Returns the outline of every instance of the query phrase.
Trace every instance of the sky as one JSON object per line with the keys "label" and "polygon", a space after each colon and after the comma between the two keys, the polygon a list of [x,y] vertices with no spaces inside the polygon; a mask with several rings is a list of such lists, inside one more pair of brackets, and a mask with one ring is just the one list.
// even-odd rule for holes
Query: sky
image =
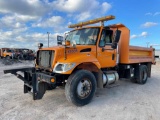
{"label": "sky", "polygon": [[24,48],[37,49],[38,43],[43,43],[46,48],[48,44],[48,36],[47,32],[50,32],[49,36],[50,46],[56,45],[56,39],[57,35],[63,35],[67,31],[73,30],[69,28],[68,29],[68,25],[80,22],[109,15],[113,15],[117,18],[115,19],[104,23],[107,25],[118,23],[121,23],[130,29],[130,45],[141,46],[147,47],[148,46],[153,45],[156,49],[160,49],[160,0],[154,0],[150,1],[142,0],[0,0],[0,48],[4,47],[19,48]]}

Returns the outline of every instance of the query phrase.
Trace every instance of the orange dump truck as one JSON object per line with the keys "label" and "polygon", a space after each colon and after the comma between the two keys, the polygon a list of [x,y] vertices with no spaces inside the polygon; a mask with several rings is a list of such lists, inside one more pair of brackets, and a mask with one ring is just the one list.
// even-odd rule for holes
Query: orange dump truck
{"label": "orange dump truck", "polygon": [[[116,24],[104,26],[104,22],[110,20],[114,19],[116,17],[112,16],[108,16],[75,24],[69,26],[69,28],[73,28],[73,30],[69,32],[65,38],[65,41],[61,42],[63,37],[59,36],[58,35],[57,40],[60,45],[47,48],[43,48],[43,44],[41,42],[39,45],[39,50],[37,51],[36,62],[35,67],[16,68],[12,69],[4,70],[4,73],[11,73],[15,75],[19,78],[24,81],[24,94],[32,91],[34,100],[41,99],[45,93],[46,90],[54,89],[58,86],[65,86],[65,94],[68,101],[78,106],[82,106],[88,104],[92,99],[95,93],[97,88],[103,88],[111,85],[116,83],[120,78],[125,78],[129,79],[133,82],[140,84],[144,84],[147,82],[147,78],[151,76],[151,65],[155,63],[154,52],[154,48],[148,48],[133,46],[129,46],[130,31],[125,25],[121,24]],[[99,22],[102,24],[99,26],[86,26]],[[17,73],[19,71],[24,72],[24,76]],[[53,98],[54,101],[54,95]]]}
{"label": "orange dump truck", "polygon": [[12,56],[13,50],[9,48],[1,48],[0,51],[0,57],[3,58],[11,58]]}

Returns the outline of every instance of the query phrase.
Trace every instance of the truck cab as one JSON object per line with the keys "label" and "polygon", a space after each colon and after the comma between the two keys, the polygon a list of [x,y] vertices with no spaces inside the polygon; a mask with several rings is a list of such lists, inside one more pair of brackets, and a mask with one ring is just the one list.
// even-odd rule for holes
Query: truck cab
{"label": "truck cab", "polygon": [[[50,68],[50,70],[55,72],[56,73],[67,74],[71,74],[74,70],[75,68],[82,67],[85,63],[85,67],[90,66],[94,66],[95,69],[92,70],[94,70],[104,68],[115,67],[117,64],[117,44],[120,38],[120,31],[118,30],[110,29],[109,27],[99,26],[85,26],[80,25],[80,26],[76,25],[76,27],[74,26],[70,26],[71,28],[74,27],[75,29],[69,32],[66,38],[65,37],[64,45],[51,47],[49,48],[40,48],[37,55],[38,55],[37,60],[37,68],[40,68],[44,66],[40,62],[47,64],[46,63],[50,64]],[[44,62],[46,57],[42,57],[43,53],[43,52],[51,51],[49,50],[51,50],[55,51],[54,52],[54,60],[49,60],[46,62]],[[68,64],[72,64],[72,68],[68,70],[64,70],[65,65],[63,65],[63,63]],[[103,19],[106,20],[114,19],[114,16],[110,16],[106,18]],[[49,66],[43,69],[49,69]],[[90,24],[94,24],[89,22],[87,25]],[[59,68],[60,66],[64,68]],[[49,63],[49,61],[51,61],[51,63]],[[48,52],[48,56],[49,54],[49,52]],[[87,68],[90,69],[90,67]],[[96,22],[98,21],[93,21]],[[61,69],[62,71],[59,70]]]}

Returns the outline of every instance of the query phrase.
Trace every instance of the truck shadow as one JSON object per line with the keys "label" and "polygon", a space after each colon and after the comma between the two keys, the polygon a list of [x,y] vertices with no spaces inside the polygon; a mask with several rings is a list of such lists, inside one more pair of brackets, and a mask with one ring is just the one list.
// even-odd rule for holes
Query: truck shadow
{"label": "truck shadow", "polygon": [[[144,85],[140,85],[132,82],[126,79],[120,79],[114,86],[110,86],[106,88],[100,89],[98,88],[92,101],[87,105],[86,106],[108,105],[112,104],[116,104],[118,100],[124,101],[134,99],[135,95],[136,97],[136,92],[142,92],[141,89],[147,89],[147,86],[150,84],[151,80],[147,80],[149,81]],[[68,102],[65,96],[65,89],[63,88],[58,88],[56,89],[51,91],[47,91],[43,98],[43,100],[50,102],[54,105],[55,104],[56,106],[61,105],[67,106],[71,106],[73,107],[74,105]]]}

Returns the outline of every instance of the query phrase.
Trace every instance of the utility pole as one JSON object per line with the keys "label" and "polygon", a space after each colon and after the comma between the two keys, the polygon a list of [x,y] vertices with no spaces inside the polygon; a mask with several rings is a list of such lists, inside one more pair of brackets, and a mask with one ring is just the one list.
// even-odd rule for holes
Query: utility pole
{"label": "utility pole", "polygon": [[146,42],[147,46],[148,49],[148,46],[150,43],[151,42]]}
{"label": "utility pole", "polygon": [[49,46],[49,36],[50,32],[47,32],[48,36],[48,48]]}

